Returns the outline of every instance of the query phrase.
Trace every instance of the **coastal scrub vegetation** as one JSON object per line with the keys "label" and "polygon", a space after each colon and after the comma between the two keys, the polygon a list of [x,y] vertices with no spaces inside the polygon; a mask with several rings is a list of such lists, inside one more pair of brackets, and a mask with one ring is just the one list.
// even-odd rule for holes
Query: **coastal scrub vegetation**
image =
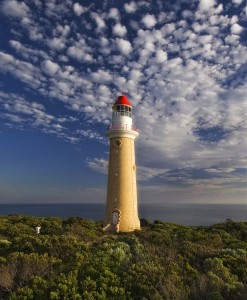
{"label": "coastal scrub vegetation", "polygon": [[[152,300],[165,299],[169,300],[184,299],[206,300],[235,299],[247,299],[247,222],[236,222],[228,220],[224,223],[206,227],[199,227],[185,226],[157,221],[151,223],[146,220],[142,220],[142,230],[131,233],[107,234],[102,231],[102,224],[77,217],[65,219],[48,217],[44,218],[18,215],[0,216],[0,299],[23,300],[33,299],[38,300],[51,299],[55,300],[108,299],[117,299],[122,300],[133,299]],[[35,228],[38,223],[41,227],[40,234],[37,234]]]}

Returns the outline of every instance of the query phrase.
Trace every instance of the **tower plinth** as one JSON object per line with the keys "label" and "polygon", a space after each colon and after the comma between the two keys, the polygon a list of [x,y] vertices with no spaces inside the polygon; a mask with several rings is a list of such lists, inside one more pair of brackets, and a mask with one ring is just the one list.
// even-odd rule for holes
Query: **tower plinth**
{"label": "tower plinth", "polygon": [[106,215],[104,225],[104,230],[115,232],[129,232],[140,229],[140,222],[138,216],[137,196],[136,175],[135,152],[135,147],[134,143],[135,139],[139,134],[132,123],[132,106],[126,96],[119,96],[117,100],[113,105],[112,122],[106,134],[110,141],[108,176],[107,196]]}

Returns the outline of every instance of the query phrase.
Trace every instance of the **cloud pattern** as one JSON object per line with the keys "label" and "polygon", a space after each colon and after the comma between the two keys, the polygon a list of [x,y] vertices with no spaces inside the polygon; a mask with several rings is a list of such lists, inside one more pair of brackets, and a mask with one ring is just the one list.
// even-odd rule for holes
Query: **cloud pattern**
{"label": "cloud pattern", "polygon": [[[27,126],[32,126],[75,143],[83,139],[93,139],[105,145],[105,138],[96,128],[109,125],[111,114],[111,106],[117,95],[122,92],[127,94],[134,107],[135,121],[141,133],[137,145],[138,159],[141,166],[140,178],[147,181],[155,177],[172,182],[174,170],[179,170],[181,176],[174,176],[183,183],[194,184],[193,170],[203,170],[204,177],[210,176],[223,178],[222,186],[228,182],[231,175],[242,184],[243,174],[236,171],[246,168],[246,107],[247,73],[246,28],[247,20],[244,2],[237,0],[227,3],[215,0],[185,1],[126,1],[112,6],[106,0],[101,3],[64,1],[59,4],[54,0],[46,1],[36,0],[32,2],[26,1],[4,0],[0,8],[4,24],[8,26],[9,32],[6,36],[6,44],[0,46],[0,71],[4,77],[11,76],[24,85],[29,91],[55,103],[66,111],[66,116],[48,114],[45,103],[41,103],[7,91],[1,93],[1,117],[7,126],[23,129]],[[92,170],[99,171],[105,166],[105,158],[90,158],[87,164]],[[78,114],[82,115],[92,127],[82,128],[78,120]],[[68,125],[72,122],[78,128],[72,131]]]}

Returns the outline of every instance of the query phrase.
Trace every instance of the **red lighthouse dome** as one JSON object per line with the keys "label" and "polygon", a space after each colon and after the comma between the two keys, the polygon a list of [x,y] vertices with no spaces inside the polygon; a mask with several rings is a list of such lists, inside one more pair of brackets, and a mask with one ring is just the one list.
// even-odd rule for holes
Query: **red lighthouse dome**
{"label": "red lighthouse dome", "polygon": [[119,96],[114,104],[114,106],[117,105],[124,105],[132,107],[132,105],[129,101],[127,97],[128,96],[123,95],[121,96]]}

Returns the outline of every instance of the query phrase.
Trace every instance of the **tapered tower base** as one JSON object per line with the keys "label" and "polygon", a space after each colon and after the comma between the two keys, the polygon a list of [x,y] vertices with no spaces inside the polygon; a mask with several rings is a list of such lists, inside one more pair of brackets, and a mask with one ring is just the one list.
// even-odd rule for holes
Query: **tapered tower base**
{"label": "tapered tower base", "polygon": [[108,178],[107,201],[106,217],[105,219],[104,230],[116,232],[129,232],[140,229],[140,222],[138,217],[137,200],[136,174],[134,139],[139,135],[136,131],[126,130],[107,131],[107,134],[110,139],[110,148],[109,163]]}

